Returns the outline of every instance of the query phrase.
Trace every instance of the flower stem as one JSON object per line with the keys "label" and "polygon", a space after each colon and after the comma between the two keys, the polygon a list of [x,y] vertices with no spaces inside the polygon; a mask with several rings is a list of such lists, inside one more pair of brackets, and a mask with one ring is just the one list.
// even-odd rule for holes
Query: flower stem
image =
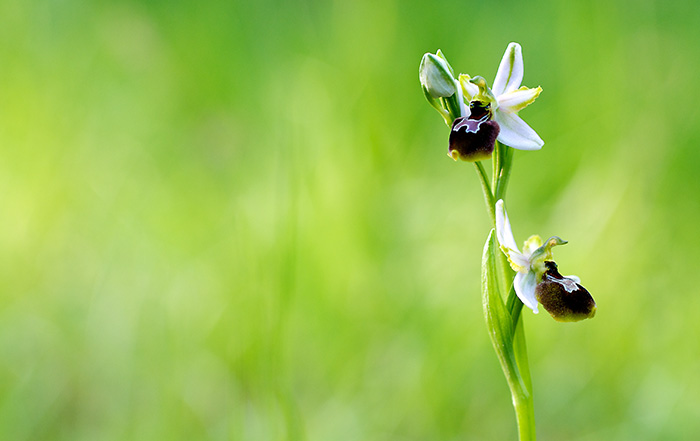
{"label": "flower stem", "polygon": [[[529,369],[523,324],[520,319],[523,303],[517,296],[512,282],[514,274],[504,253],[499,253],[498,265],[502,292],[508,292],[506,303],[506,309],[510,315],[513,332],[510,336],[513,348],[512,359],[502,367],[511,392],[518,427],[519,441],[535,441],[536,437],[532,386]],[[493,169],[492,182],[490,186],[488,176],[482,163],[478,161],[474,163],[480,180],[488,213],[495,228],[496,225],[495,212],[495,202],[505,197],[511,170],[513,155],[513,149],[497,142],[493,157]]]}
{"label": "flower stem", "polygon": [[[497,141],[495,144],[494,152],[492,156],[492,163],[493,167],[492,178],[492,187],[495,191],[498,186],[498,178],[500,173],[501,167],[501,155],[500,151],[503,146]],[[499,199],[495,199],[496,201]]]}
{"label": "flower stem", "polygon": [[503,371],[510,389],[517,422],[519,437],[519,441],[535,441],[536,439],[533,402],[532,397],[525,383],[525,379],[521,377],[519,366],[517,362],[517,356],[502,366]]}
{"label": "flower stem", "polygon": [[536,441],[536,436],[534,410],[534,404],[532,396],[532,386],[527,356],[527,351],[522,320],[519,320],[523,304],[515,294],[515,290],[511,287],[506,304],[507,309],[511,315],[513,334],[513,353],[517,369],[503,369],[511,392],[518,427],[519,441]]}
{"label": "flower stem", "polygon": [[496,200],[494,198],[485,169],[483,165],[480,161],[474,162],[478,176],[479,176],[482,188],[487,209],[493,225],[495,226],[495,204]]}
{"label": "flower stem", "polygon": [[499,161],[500,163],[500,168],[495,186],[495,200],[504,199],[505,197],[507,187],[510,176],[513,156],[513,148],[497,143],[499,148],[498,151],[500,155]]}
{"label": "flower stem", "polygon": [[529,394],[516,397],[514,394],[513,399],[518,427],[519,437],[519,441],[536,441],[536,436],[534,414],[534,409],[531,395]]}
{"label": "flower stem", "polygon": [[516,326],[518,325],[523,305],[522,301],[516,296],[515,290],[512,285],[507,298],[506,307],[510,314],[512,319],[513,331],[515,335]]}
{"label": "flower stem", "polygon": [[520,441],[534,441],[536,438],[534,408],[534,404],[532,396],[532,388],[523,323],[520,319],[523,305],[522,301],[517,297],[514,287],[511,286],[506,303],[506,309],[510,314],[512,322],[514,355],[518,370],[517,385],[512,380],[507,378],[510,387],[517,420]]}
{"label": "flower stem", "polygon": [[[513,149],[497,141],[494,156],[494,164],[498,164],[498,168],[494,169],[493,185],[494,195],[494,202],[505,198],[506,192],[513,162]],[[515,274],[511,269],[507,257],[504,253],[500,253],[499,263],[504,283],[502,286],[502,292],[508,292],[512,280]]]}

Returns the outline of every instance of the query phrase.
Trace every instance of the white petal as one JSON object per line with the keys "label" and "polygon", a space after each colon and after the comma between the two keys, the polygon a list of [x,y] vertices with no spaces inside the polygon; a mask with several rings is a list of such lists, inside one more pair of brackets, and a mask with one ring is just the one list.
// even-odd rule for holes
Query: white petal
{"label": "white petal", "polygon": [[538,312],[538,307],[535,295],[536,281],[535,273],[531,271],[525,272],[527,273],[518,272],[514,279],[514,288],[517,295],[525,306],[529,307],[536,315]]}
{"label": "white petal", "polygon": [[498,108],[504,111],[512,113],[516,113],[531,104],[538,97],[542,90],[540,86],[533,89],[530,88],[526,89],[521,89],[506,93],[497,97],[498,104]]}
{"label": "white petal", "polygon": [[531,128],[516,114],[503,111],[499,108],[494,113],[494,120],[500,125],[500,132],[498,137],[498,141],[513,148],[523,150],[538,150],[543,146],[544,142],[532,128]]}
{"label": "white petal", "polygon": [[499,66],[492,88],[493,93],[497,96],[515,90],[519,88],[523,78],[523,62],[521,46],[517,43],[512,42],[507,48]]}
{"label": "white petal", "polygon": [[518,250],[517,245],[513,236],[509,220],[505,210],[503,200],[499,200],[496,204],[495,208],[496,212],[496,231],[501,250],[505,253],[512,267],[515,271],[521,271],[529,269],[530,263],[528,259]]}
{"label": "white petal", "polygon": [[495,204],[496,224],[496,229],[497,237],[501,246],[511,250],[519,252],[517,245],[513,236],[510,224],[504,205],[504,201],[501,199]]}

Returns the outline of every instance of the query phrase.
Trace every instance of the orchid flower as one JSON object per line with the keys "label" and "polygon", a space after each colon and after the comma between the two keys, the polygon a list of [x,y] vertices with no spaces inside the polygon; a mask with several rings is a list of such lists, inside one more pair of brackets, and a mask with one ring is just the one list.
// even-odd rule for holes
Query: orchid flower
{"label": "orchid flower", "polygon": [[502,251],[508,258],[510,265],[517,273],[513,282],[515,293],[526,306],[538,314],[538,300],[557,321],[576,321],[595,316],[596,307],[595,303],[587,290],[580,285],[580,279],[576,276],[561,276],[558,272],[557,266],[552,257],[552,247],[568,243],[555,235],[543,243],[541,237],[536,235],[531,236],[524,244],[522,253],[518,248],[513,236],[508,216],[505,209],[503,200],[499,200],[496,204],[496,234]]}
{"label": "orchid flower", "polygon": [[[491,117],[501,127],[497,138],[498,141],[513,148],[523,150],[538,150],[543,146],[544,142],[539,136],[517,113],[535,100],[542,91],[541,87],[534,88],[521,87],[524,72],[522,50],[519,44],[514,42],[509,44],[499,66],[492,88],[489,89],[484,79],[480,77],[472,78],[465,74],[458,76],[466,102],[479,101],[486,104],[490,104]],[[466,118],[471,115],[461,115]]]}

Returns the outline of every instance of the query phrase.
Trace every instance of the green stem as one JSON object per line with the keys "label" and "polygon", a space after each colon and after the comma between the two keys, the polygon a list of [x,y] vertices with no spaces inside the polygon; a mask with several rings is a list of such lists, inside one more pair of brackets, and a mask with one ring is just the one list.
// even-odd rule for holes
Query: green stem
{"label": "green stem", "polygon": [[522,379],[525,385],[531,396],[533,390],[527,354],[527,348],[525,338],[523,320],[519,320],[515,329],[514,344],[514,352],[520,371]]}
{"label": "green stem", "polygon": [[516,416],[519,436],[519,441],[536,441],[533,399],[528,386],[529,379],[522,375],[523,367],[527,367],[520,364],[523,362],[523,357],[519,357],[515,351],[510,351],[506,356],[501,365],[509,387]]}
{"label": "green stem", "polygon": [[[494,152],[492,156],[493,160],[492,161],[493,165],[492,180],[492,187],[495,191],[498,186],[498,178],[500,173],[501,167],[501,160],[500,162],[501,156],[500,149],[501,145],[498,141],[495,144]],[[498,201],[497,197],[495,200]]]}
{"label": "green stem", "polygon": [[509,312],[512,319],[513,331],[515,334],[515,329],[518,324],[522,309],[523,305],[522,301],[516,296],[515,290],[512,285],[507,298],[506,304],[506,308]]}
{"label": "green stem", "polygon": [[[513,333],[510,337],[513,342],[514,350],[502,367],[511,392],[518,427],[519,441],[535,441],[536,437],[534,413],[534,405],[531,392],[532,388],[525,344],[525,338],[522,321],[519,320],[522,310],[523,304],[516,294],[512,283],[514,274],[504,253],[499,252],[500,285],[504,293],[510,287],[506,303],[506,308],[511,318]],[[494,227],[496,226],[495,207],[495,202],[505,197],[507,187],[512,165],[513,149],[499,143],[496,147],[493,158],[494,168],[491,186],[485,169],[482,163],[478,161],[474,163],[480,180],[488,213]]]}
{"label": "green stem", "polygon": [[479,161],[474,162],[481,184],[487,209],[493,225],[495,226],[495,199],[488,181],[488,177],[485,170],[483,164]]}
{"label": "green stem", "polygon": [[[498,163],[497,171],[494,171],[494,202],[505,198],[505,196],[511,172],[514,149],[499,142],[496,142],[496,146],[494,154],[494,164]],[[500,253],[499,263],[504,282],[502,285],[502,292],[507,292],[515,274],[511,269],[507,257],[504,253]]]}
{"label": "green stem", "polygon": [[534,403],[532,397],[532,386],[529,368],[522,320],[519,320],[523,304],[515,293],[514,288],[511,287],[506,304],[506,308],[510,314],[512,322],[513,355],[516,368],[504,369],[504,373],[510,388],[518,427],[519,441],[536,441],[536,436],[534,410]]}
{"label": "green stem", "polygon": [[519,437],[519,441],[536,441],[533,402],[524,380],[520,375],[518,366],[516,360],[511,360],[505,364],[507,365],[502,367],[511,392],[517,422]]}
{"label": "green stem", "polygon": [[495,200],[504,199],[505,197],[507,187],[511,172],[513,155],[513,148],[498,143],[500,156],[500,169],[495,187]]}
{"label": "green stem", "polygon": [[[523,323],[521,319],[523,304],[516,294],[513,283],[515,273],[511,268],[505,253],[500,253],[499,260],[502,286],[509,287],[506,302],[506,308],[510,315],[512,323],[514,356],[517,367],[516,378],[508,378],[513,372],[505,372],[511,391],[518,427],[519,441],[536,441],[536,436],[534,410],[534,403],[532,397],[532,388]],[[497,142],[494,160],[493,194],[495,202],[505,198],[513,163],[513,149]]]}
{"label": "green stem", "polygon": [[534,413],[534,408],[531,395],[529,394],[525,394],[520,396],[513,395],[513,399],[518,427],[519,437],[519,441],[535,441],[536,437]]}
{"label": "green stem", "polygon": [[456,93],[449,97],[441,98],[449,114],[452,122],[456,118],[461,116],[461,108],[458,102],[457,95]]}

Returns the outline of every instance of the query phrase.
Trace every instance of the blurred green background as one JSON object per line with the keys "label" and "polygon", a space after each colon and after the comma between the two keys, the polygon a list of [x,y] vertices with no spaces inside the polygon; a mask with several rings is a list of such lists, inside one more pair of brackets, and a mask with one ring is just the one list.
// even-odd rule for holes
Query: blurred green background
{"label": "blurred green background", "polygon": [[596,319],[575,324],[557,324],[546,314],[525,314],[540,440],[684,440],[700,438],[700,295],[695,278],[700,264],[699,127],[700,5],[690,1],[401,2],[396,0],[317,1],[12,1],[0,2],[0,439],[14,440],[515,440],[516,429],[509,394],[485,330],[479,290],[480,253],[490,226],[473,166],[447,158],[447,127],[420,94],[418,67],[422,53],[442,48],[457,71],[492,78],[509,41],[523,44],[526,85],[545,89],[535,104],[520,113],[547,143],[540,152],[517,152],[507,203],[516,239],[557,234],[570,242],[555,251],[562,274],[578,274],[599,303]]}

